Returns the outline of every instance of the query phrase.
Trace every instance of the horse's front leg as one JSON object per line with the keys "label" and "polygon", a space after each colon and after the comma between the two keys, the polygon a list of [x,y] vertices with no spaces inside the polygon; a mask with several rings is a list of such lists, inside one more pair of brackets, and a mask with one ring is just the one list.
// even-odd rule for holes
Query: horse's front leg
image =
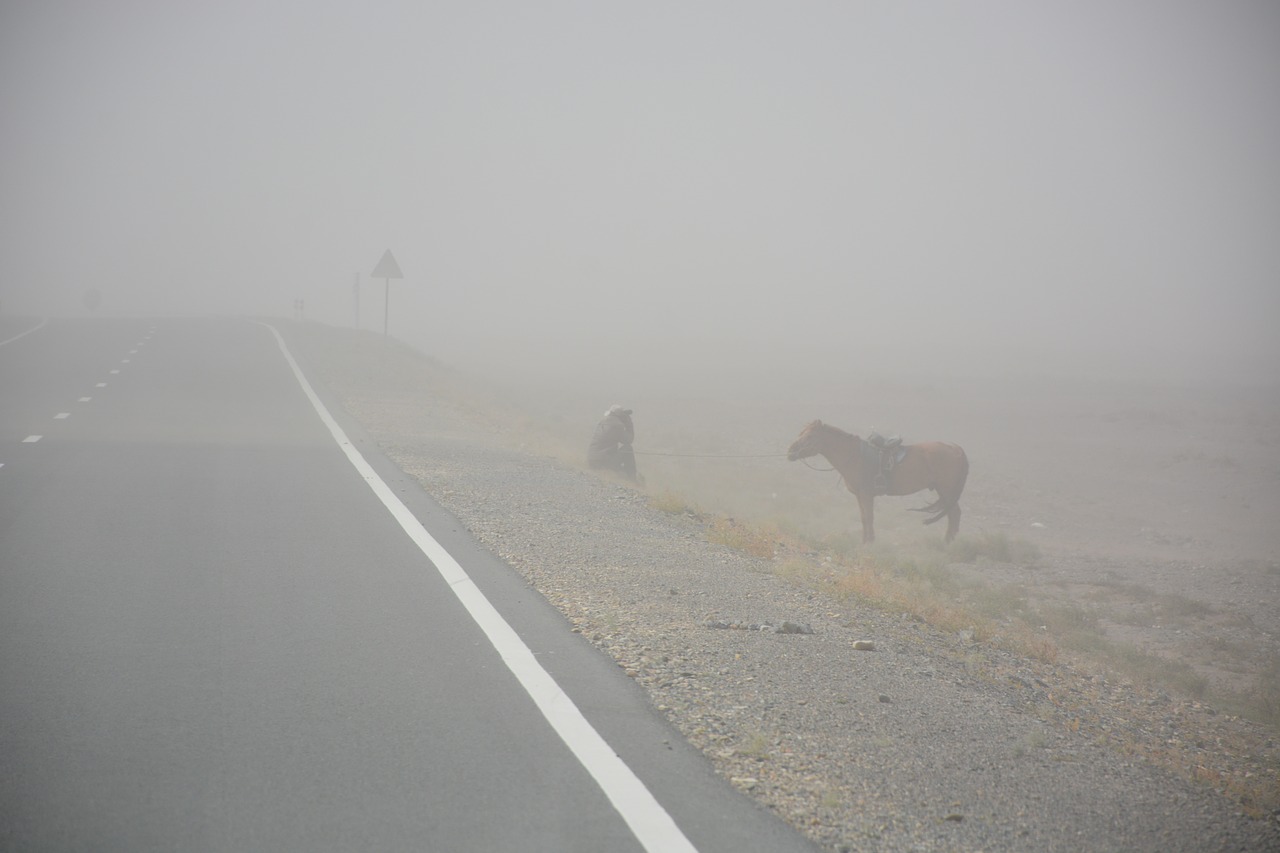
{"label": "horse's front leg", "polygon": [[865,545],[874,542],[874,496],[855,493],[860,511],[862,526],[862,540]]}

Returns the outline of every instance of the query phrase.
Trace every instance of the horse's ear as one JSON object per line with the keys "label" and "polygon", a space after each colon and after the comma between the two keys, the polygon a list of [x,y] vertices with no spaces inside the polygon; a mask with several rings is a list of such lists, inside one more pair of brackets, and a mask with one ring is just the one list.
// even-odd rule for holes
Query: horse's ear
{"label": "horse's ear", "polygon": [[813,422],[813,426],[818,427],[824,426],[823,425],[821,420],[816,420]]}

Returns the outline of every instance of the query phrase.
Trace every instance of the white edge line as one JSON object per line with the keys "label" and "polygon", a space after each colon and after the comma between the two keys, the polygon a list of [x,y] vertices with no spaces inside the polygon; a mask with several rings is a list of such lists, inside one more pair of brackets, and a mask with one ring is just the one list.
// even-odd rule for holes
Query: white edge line
{"label": "white edge line", "polygon": [[568,696],[537,661],[531,650],[485,597],[457,561],[439,544],[369,465],[324,406],[292,356],[276,327],[260,322],[273,333],[281,351],[308,399],[350,462],[413,541],[436,568],[556,732],[592,776],[648,853],[697,853],[692,844],[640,780],[591,725]]}
{"label": "white edge line", "polygon": [[48,320],[47,318],[42,318],[40,322],[35,326],[24,331],[3,341],[0,341],[0,346],[6,345],[42,328],[47,324]]}

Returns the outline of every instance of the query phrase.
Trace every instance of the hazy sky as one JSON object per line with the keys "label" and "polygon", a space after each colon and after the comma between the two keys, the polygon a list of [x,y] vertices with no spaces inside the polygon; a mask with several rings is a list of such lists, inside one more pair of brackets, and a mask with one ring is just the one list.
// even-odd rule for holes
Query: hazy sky
{"label": "hazy sky", "polygon": [[958,369],[1000,358],[1029,369],[1104,369],[1138,375],[1280,378],[1280,3],[1258,2],[603,2],[83,2],[2,0],[0,29],[0,311],[84,314],[83,292],[100,288],[103,314],[247,313],[289,316],[293,299],[305,298],[309,319],[353,324],[355,275],[360,272],[362,325],[382,329],[382,282],[367,278],[384,250],[391,247],[407,278],[391,285],[391,332],[448,361],[527,367],[622,358],[627,367],[834,354],[866,365],[899,361]]}

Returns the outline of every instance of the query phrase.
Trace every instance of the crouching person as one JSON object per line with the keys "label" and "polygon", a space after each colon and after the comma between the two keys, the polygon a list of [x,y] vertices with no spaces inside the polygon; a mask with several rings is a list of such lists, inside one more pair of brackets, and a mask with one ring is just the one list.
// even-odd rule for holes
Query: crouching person
{"label": "crouching person", "polygon": [[634,426],[632,420],[632,410],[613,404],[596,427],[588,449],[588,464],[591,469],[613,471],[634,482],[638,481],[634,452],[632,446],[634,439]]}

